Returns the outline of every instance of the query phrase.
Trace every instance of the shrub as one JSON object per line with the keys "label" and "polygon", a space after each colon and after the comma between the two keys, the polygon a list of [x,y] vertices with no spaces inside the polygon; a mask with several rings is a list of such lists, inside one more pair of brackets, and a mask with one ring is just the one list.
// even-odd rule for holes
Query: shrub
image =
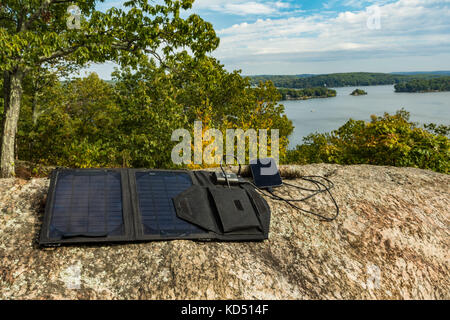
{"label": "shrub", "polygon": [[300,164],[313,163],[360,164],[385,165],[428,169],[448,174],[450,163],[450,145],[449,138],[445,135],[449,132],[446,126],[427,125],[423,128],[418,127],[415,123],[409,121],[409,113],[402,109],[394,115],[386,113],[382,117],[372,116],[370,122],[360,121],[351,119],[340,128],[330,133],[322,134],[318,133],[310,135],[304,139],[304,144],[298,146],[293,150],[288,151],[285,162]]}

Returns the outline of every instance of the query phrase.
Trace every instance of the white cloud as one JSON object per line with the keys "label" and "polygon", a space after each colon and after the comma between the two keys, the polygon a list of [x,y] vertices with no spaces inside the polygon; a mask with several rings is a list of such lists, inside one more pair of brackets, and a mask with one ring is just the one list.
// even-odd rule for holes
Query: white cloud
{"label": "white cloud", "polygon": [[260,3],[252,2],[245,2],[247,3],[235,4],[225,4],[223,7],[223,12],[233,14],[241,15],[262,14],[272,14],[276,12],[276,9],[272,6]]}
{"label": "white cloud", "polygon": [[274,2],[275,7],[280,8],[286,8],[284,9],[291,7],[290,3],[282,2],[283,1],[279,1],[275,3]]}
{"label": "white cloud", "polygon": [[398,0],[400,1],[379,6],[381,14],[381,29],[375,30],[367,28],[367,21],[371,14],[370,7],[357,11],[342,12],[332,17],[325,14],[316,14],[308,16],[286,18],[282,19],[259,19],[253,23],[243,23],[218,31],[221,41],[221,45],[215,55],[226,62],[230,61],[237,66],[241,65],[245,68],[245,61],[272,61],[277,64],[280,60],[299,61],[311,61],[318,60],[329,61],[346,58],[365,59],[372,57],[397,57],[403,55],[422,55],[439,54],[449,50],[450,44],[450,0]]}
{"label": "white cloud", "polygon": [[229,14],[246,16],[247,15],[272,15],[280,12],[280,10],[286,9],[290,7],[289,3],[281,1],[264,1],[258,0],[254,1],[242,0],[229,0],[225,1],[221,0],[196,0],[193,6],[194,10],[209,10]]}

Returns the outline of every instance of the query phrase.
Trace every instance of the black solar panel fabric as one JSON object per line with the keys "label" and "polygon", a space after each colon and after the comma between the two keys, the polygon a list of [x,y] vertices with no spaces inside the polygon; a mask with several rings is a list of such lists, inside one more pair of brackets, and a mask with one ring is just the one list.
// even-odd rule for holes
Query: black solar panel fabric
{"label": "black solar panel fabric", "polygon": [[49,238],[60,238],[80,236],[89,237],[102,237],[120,235],[124,233],[124,229],[121,177],[120,172],[106,171],[90,171],[88,170],[83,172],[71,171],[59,173],[56,183],[52,218],[50,223],[49,234]]}
{"label": "black solar panel fabric", "polygon": [[[220,189],[228,190],[226,186],[215,185],[212,171],[174,171],[135,169],[56,169],[52,173],[39,241],[40,246],[49,247],[72,244],[103,243],[119,243],[143,241],[185,239],[211,241],[257,241],[267,239],[270,220],[270,208],[262,197],[249,185],[243,185],[251,201],[252,209],[241,206],[246,211],[255,211],[263,225],[262,228],[251,228],[237,232],[224,232],[218,212],[219,202],[214,199],[208,190],[217,189],[221,197]],[[189,203],[189,210],[185,210],[182,202],[178,213],[183,219],[178,218],[175,204],[178,198]],[[215,228],[207,228],[204,222],[209,219]],[[205,195],[197,196],[197,189],[206,190]],[[194,222],[190,220],[194,215],[200,218]],[[242,188],[238,186],[231,186],[232,189]],[[231,203],[236,203],[233,198]],[[226,213],[230,210],[223,209]]]}
{"label": "black solar panel fabric", "polygon": [[191,178],[187,173],[179,172],[151,171],[149,172],[136,172],[136,178],[137,192],[141,219],[145,235],[161,235],[176,236],[203,233],[207,232],[177,217],[174,205],[172,199],[193,185]]}

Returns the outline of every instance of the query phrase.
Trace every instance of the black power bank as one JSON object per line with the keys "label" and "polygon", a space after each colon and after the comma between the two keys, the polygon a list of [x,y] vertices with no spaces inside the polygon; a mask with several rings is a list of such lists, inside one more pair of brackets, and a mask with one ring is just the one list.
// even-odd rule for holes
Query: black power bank
{"label": "black power bank", "polygon": [[278,169],[275,160],[272,158],[268,158],[264,159],[250,160],[250,166],[254,182],[257,187],[262,189],[276,187],[281,186],[283,183]]}

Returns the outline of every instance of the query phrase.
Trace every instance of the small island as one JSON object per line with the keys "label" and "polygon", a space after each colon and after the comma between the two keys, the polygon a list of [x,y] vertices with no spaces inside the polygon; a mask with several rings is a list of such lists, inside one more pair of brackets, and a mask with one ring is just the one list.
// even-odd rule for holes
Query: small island
{"label": "small island", "polygon": [[367,95],[367,92],[361,89],[356,89],[350,94],[353,96],[358,96]]}
{"label": "small island", "polygon": [[336,97],[337,92],[335,90],[322,87],[318,87],[314,88],[294,89],[277,88],[282,97],[282,100],[306,100],[320,98],[325,98]]}

